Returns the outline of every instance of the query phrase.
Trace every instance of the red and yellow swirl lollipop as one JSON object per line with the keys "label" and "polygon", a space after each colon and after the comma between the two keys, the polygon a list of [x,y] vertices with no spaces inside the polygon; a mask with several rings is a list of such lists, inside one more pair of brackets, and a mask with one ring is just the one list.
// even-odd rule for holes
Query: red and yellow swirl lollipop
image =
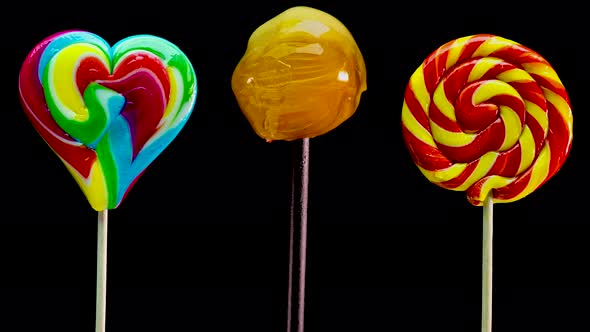
{"label": "red and yellow swirl lollipop", "polygon": [[559,171],[570,151],[573,134],[573,120],[569,96],[556,72],[546,59],[532,50],[514,41],[490,34],[478,34],[452,40],[433,51],[413,73],[405,91],[401,120],[403,138],[414,162],[429,181],[443,188],[456,191],[465,191],[471,205],[483,206],[482,292],[482,332],[491,332],[493,203],[505,203],[522,199],[533,192]]}
{"label": "red and yellow swirl lollipop", "polygon": [[405,91],[402,113],[403,137],[414,162],[427,179],[438,186],[455,191],[465,191],[470,204],[481,206],[486,196],[490,193],[494,203],[512,202],[527,196],[541,186],[559,170],[569,154],[572,141],[573,123],[570,100],[561,80],[547,60],[532,50],[511,40],[488,34],[479,34],[456,39],[443,45],[429,55],[412,75]]}

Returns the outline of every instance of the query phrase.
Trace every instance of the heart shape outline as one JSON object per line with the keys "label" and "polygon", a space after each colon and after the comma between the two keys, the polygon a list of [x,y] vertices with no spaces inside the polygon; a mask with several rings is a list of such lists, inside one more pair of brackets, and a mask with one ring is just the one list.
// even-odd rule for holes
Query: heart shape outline
{"label": "heart shape outline", "polygon": [[196,73],[189,59],[177,46],[162,38],[146,34],[131,36],[121,40],[112,46],[98,35],[83,30],[66,30],[47,37],[31,50],[23,63],[19,76],[19,97],[25,113],[36,130],[65,165],[80,187],[93,209],[97,211],[117,208],[146,169],[178,135],[192,113],[196,102],[197,92]]}

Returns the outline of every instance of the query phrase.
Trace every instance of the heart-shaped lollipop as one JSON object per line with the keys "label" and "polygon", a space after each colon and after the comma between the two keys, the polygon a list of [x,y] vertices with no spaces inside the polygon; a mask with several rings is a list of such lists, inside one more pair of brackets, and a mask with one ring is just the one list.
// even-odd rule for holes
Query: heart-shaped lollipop
{"label": "heart-shaped lollipop", "polygon": [[164,39],[150,35],[139,35],[128,37],[111,46],[102,38],[86,31],[68,30],[51,35],[39,43],[28,55],[21,68],[19,79],[20,99],[27,117],[45,141],[64,163],[79,185],[93,209],[100,211],[118,207],[136,181],[156,157],[173,141],[188,119],[194,107],[197,93],[197,84],[194,68],[184,53],[176,46]]}

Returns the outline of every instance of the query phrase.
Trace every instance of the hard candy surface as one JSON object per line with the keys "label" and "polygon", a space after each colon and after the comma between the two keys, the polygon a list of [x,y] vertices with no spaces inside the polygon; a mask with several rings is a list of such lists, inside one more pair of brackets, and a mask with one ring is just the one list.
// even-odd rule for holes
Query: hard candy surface
{"label": "hard candy surface", "polygon": [[279,140],[289,141],[304,138],[309,138],[324,134],[335,128],[354,114],[358,106],[361,95],[366,89],[366,70],[363,57],[352,35],[342,23],[332,16],[317,9],[302,6],[290,8],[263,24],[252,33],[245,53],[235,69],[232,78],[232,88],[242,111],[257,134],[268,141]]}
{"label": "hard candy surface", "polygon": [[195,72],[188,58],[177,46],[159,37],[148,35],[130,36],[111,46],[99,36],[86,31],[71,30],[56,33],[44,39],[32,49],[22,65],[19,77],[20,100],[26,115],[43,139],[57,155],[77,182],[93,209],[99,211],[118,207],[136,182],[147,168],[176,137],[192,113],[196,98],[197,88]]}

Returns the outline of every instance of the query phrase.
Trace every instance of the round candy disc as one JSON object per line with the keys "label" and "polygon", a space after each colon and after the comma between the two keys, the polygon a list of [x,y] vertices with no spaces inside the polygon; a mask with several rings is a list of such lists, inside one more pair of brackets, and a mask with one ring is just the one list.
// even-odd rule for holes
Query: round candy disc
{"label": "round candy disc", "polygon": [[232,78],[232,88],[242,111],[257,134],[268,141],[279,140],[289,141],[302,138],[309,138],[321,135],[335,128],[351,116],[356,110],[362,92],[366,90],[366,76],[364,60],[353,37],[344,25],[334,17],[322,11],[310,7],[300,6],[288,9],[257,28],[249,38],[246,51],[234,71]]}
{"label": "round candy disc", "polygon": [[429,55],[412,75],[405,91],[402,113],[402,127],[403,137],[414,162],[427,179],[438,186],[455,191],[465,191],[469,202],[480,207],[488,194],[492,194],[492,201],[498,203],[515,201],[528,195],[541,186],[559,170],[569,154],[572,141],[573,123],[570,100],[562,83],[552,66],[541,55],[518,43],[495,35],[481,34],[460,38],[444,44]]}
{"label": "round candy disc", "polygon": [[183,127],[194,107],[197,91],[197,84],[194,70],[189,60],[179,48],[164,39],[149,35],[139,35],[128,37],[111,46],[99,36],[85,31],[70,30],[51,35],[34,47],[22,65],[19,78],[20,97],[25,113],[44,140],[59,157],[77,182],[94,210],[98,211],[116,208],[146,168],[171,142]]}

